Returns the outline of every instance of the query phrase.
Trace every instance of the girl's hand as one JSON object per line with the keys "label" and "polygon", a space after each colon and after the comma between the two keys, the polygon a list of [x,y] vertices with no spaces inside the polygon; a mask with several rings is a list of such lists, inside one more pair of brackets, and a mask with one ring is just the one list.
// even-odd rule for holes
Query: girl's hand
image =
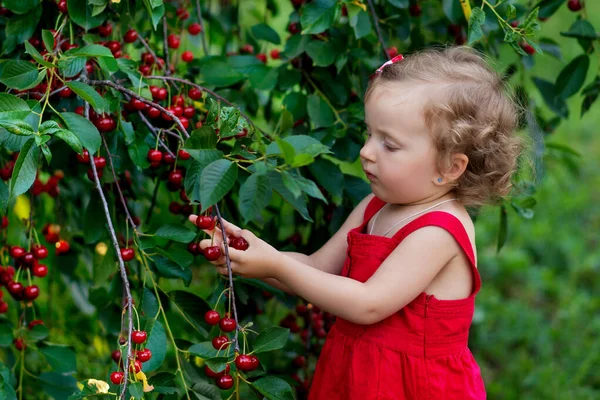
{"label": "girl's hand", "polygon": [[[252,232],[238,227],[230,223],[223,219],[226,236],[241,237],[249,244],[247,250],[239,250],[231,247],[230,240],[227,240],[232,272],[233,274],[249,278],[254,278],[261,279],[274,277],[276,268],[279,263],[278,261],[281,256],[280,252],[264,241],[256,237]],[[206,234],[213,235],[212,246],[219,246],[221,253],[221,257],[210,263],[217,266],[217,272],[223,275],[228,275],[222,232],[217,220],[216,227],[212,230],[203,230]],[[199,242],[199,246],[203,250],[207,247],[211,246],[211,239],[205,239]],[[189,221],[195,224],[197,216],[193,214],[189,216]]]}

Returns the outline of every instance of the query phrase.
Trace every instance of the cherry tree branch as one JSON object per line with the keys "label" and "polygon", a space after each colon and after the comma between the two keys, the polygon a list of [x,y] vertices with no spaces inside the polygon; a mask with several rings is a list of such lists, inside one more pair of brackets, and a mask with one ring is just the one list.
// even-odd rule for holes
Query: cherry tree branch
{"label": "cherry tree branch", "polygon": [[379,41],[382,47],[382,51],[384,52],[384,57],[388,60],[391,58],[388,53],[382,36],[379,24],[379,20],[374,7],[373,4],[372,0],[367,0],[369,5],[369,8],[373,17],[376,30]]}
{"label": "cherry tree branch", "polygon": [[238,107],[222,96],[219,95],[213,91],[202,86],[194,83],[188,80],[182,78],[162,76],[148,76],[147,79],[154,79],[166,81],[173,81],[185,84],[206,92],[230,106],[235,108],[239,110],[241,115],[253,126],[258,130],[266,137],[270,140],[273,140],[269,134],[259,127]]}
{"label": "cherry tree branch", "polygon": [[205,55],[209,55],[208,50],[206,39],[205,31],[205,27],[202,16],[200,2],[199,0],[196,0],[195,5],[198,21],[201,27],[201,36],[203,48]]}
{"label": "cherry tree branch", "polygon": [[153,57],[155,65],[157,65],[159,69],[163,69],[162,68],[155,53],[151,48],[145,39],[143,39],[141,35],[138,35],[138,39],[146,49],[149,53]]}
{"label": "cherry tree branch", "polygon": [[[174,121],[175,121],[183,133],[186,138],[189,138],[189,134],[179,118],[170,111],[158,104],[148,100],[132,91],[109,80],[86,80],[86,83],[96,86],[108,86],[137,99],[144,103],[156,108],[167,115]],[[163,78],[168,78],[166,77],[160,77]]]}
{"label": "cherry tree branch", "polygon": [[227,236],[225,230],[223,221],[220,212],[219,208],[216,203],[214,206],[221,230],[223,238],[223,242],[225,251],[226,261],[228,271],[228,275],[230,291],[231,300],[233,307],[234,319],[236,323],[236,329],[234,343],[234,348],[235,352],[239,353],[239,349],[238,334],[240,328],[238,320],[237,313],[233,283],[231,264],[227,240]]}
{"label": "cherry tree branch", "polygon": [[[125,400],[127,391],[129,368],[129,363],[131,355],[131,336],[133,328],[132,297],[129,285],[127,274],[123,260],[121,256],[117,237],[112,222],[107,202],[101,186],[96,167],[94,161],[94,157],[90,157],[90,165],[93,172],[95,184],[101,199],[110,234],[117,256],[126,299],[128,318],[127,356],[125,357],[124,368],[124,381],[120,398]],[[87,120],[89,118],[89,103],[85,102],[84,114]]]}
{"label": "cherry tree branch", "polygon": [[144,122],[152,133],[158,138],[159,142],[159,143],[165,150],[168,153],[175,158],[177,157],[175,155],[162,140],[158,132],[154,126],[147,120],[141,111],[138,111],[138,114],[143,122]]}

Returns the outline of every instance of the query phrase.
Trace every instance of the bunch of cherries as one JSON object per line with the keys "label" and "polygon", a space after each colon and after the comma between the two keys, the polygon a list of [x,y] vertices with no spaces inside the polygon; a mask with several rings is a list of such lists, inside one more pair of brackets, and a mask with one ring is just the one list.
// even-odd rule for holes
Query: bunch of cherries
{"label": "bunch of cherries", "polygon": [[[142,345],[147,341],[147,333],[142,330],[136,330],[132,332],[131,338],[132,342],[136,344],[138,348],[133,350],[134,359],[130,363],[130,372],[136,374],[142,370],[142,363],[149,361],[152,356],[151,350],[147,348],[142,348]],[[110,378],[111,382],[116,385],[122,384],[124,380],[124,372],[119,370],[111,373]],[[124,367],[121,351],[117,349],[112,352],[111,357],[117,364],[119,369],[123,369]]]}

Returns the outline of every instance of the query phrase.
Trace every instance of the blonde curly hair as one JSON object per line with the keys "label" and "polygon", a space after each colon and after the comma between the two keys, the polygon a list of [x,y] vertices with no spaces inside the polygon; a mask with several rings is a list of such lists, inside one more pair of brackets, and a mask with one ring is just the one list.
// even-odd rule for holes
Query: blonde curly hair
{"label": "blonde curly hair", "polygon": [[438,153],[437,167],[441,171],[447,170],[451,164],[453,154],[460,153],[466,154],[469,160],[466,170],[454,185],[456,196],[465,206],[478,206],[497,202],[510,193],[512,185],[512,177],[517,168],[517,160],[523,149],[523,141],[515,135],[521,110],[506,84],[498,73],[489,66],[490,60],[484,55],[469,47],[459,46],[446,48],[431,48],[409,55],[403,60],[389,65],[371,79],[365,95],[365,103],[375,88],[388,82],[413,81],[440,85],[435,99],[424,106],[423,113],[425,123],[431,134]]}

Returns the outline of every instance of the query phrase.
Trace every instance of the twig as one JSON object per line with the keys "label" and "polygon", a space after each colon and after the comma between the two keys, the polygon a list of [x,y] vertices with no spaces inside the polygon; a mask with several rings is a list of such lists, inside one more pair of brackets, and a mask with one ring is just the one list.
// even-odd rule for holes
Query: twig
{"label": "twig", "polygon": [[253,126],[258,130],[266,137],[270,140],[273,140],[269,134],[255,124],[240,108],[229,101],[225,98],[217,94],[213,91],[202,86],[194,83],[188,80],[182,78],[162,76],[148,76],[147,79],[155,79],[167,81],[173,81],[182,83],[196,88],[202,91],[204,91],[227,104],[238,109],[243,117]]}
{"label": "twig", "polygon": [[[158,58],[155,53],[148,44],[145,39],[143,39],[141,35],[138,35],[138,39],[143,45],[149,53],[153,57],[154,61],[154,63],[159,67],[157,68],[162,69],[162,67],[158,60]],[[131,26],[130,29],[132,29]]]}
{"label": "twig", "polygon": [[155,187],[153,192],[153,196],[150,207],[147,214],[146,219],[146,225],[148,225],[150,221],[152,214],[153,209],[156,202],[158,191],[160,184],[161,181],[157,178],[155,180]]}
{"label": "twig", "polygon": [[384,53],[385,58],[389,60],[391,58],[388,53],[381,33],[378,17],[374,8],[372,0],[368,0],[369,7],[374,20],[374,22],[378,38],[380,43],[382,47],[382,50]]}
{"label": "twig", "polygon": [[164,50],[165,70],[165,74],[168,75],[170,74],[169,57],[168,47],[167,32],[167,22],[166,15],[163,19],[163,38]]}
{"label": "twig", "polygon": [[[90,157],[90,164],[93,172],[95,184],[102,201],[104,211],[108,227],[118,260],[121,276],[125,291],[128,314],[128,327],[127,350],[127,357],[125,358],[124,369],[124,381],[120,398],[124,400],[126,397],[128,381],[129,367],[129,363],[131,355],[131,336],[133,328],[132,299],[127,274],[123,260],[121,256],[117,237],[112,222],[107,202],[102,189],[94,161],[94,157]],[[89,103],[85,102],[85,114],[86,119],[89,119]]]}
{"label": "twig", "polygon": [[234,343],[234,348],[235,352],[239,353],[239,349],[238,334],[240,328],[238,320],[236,307],[234,290],[233,283],[232,272],[230,258],[228,249],[227,236],[225,230],[223,221],[220,212],[219,208],[217,204],[214,204],[215,208],[222,234],[228,272],[229,283],[231,300],[233,307],[234,319],[236,323],[236,329]]}
{"label": "twig", "polygon": [[209,55],[208,50],[205,33],[205,28],[201,12],[200,0],[196,0],[195,5],[196,3],[196,11],[198,20],[201,27],[201,36],[203,48],[205,55]]}
{"label": "twig", "polygon": [[[142,102],[158,109],[163,112],[176,122],[184,134],[186,138],[189,138],[189,134],[181,122],[181,120],[170,111],[158,104],[150,101],[130,90],[109,80],[86,80],[86,83],[97,86],[108,86],[134,97]],[[160,77],[163,78],[168,78],[166,77]]]}
{"label": "twig", "polygon": [[168,153],[175,158],[177,157],[175,155],[162,140],[158,132],[154,126],[147,120],[141,111],[138,111],[138,114],[142,120],[148,127],[151,131],[158,139],[160,144],[165,150]]}

